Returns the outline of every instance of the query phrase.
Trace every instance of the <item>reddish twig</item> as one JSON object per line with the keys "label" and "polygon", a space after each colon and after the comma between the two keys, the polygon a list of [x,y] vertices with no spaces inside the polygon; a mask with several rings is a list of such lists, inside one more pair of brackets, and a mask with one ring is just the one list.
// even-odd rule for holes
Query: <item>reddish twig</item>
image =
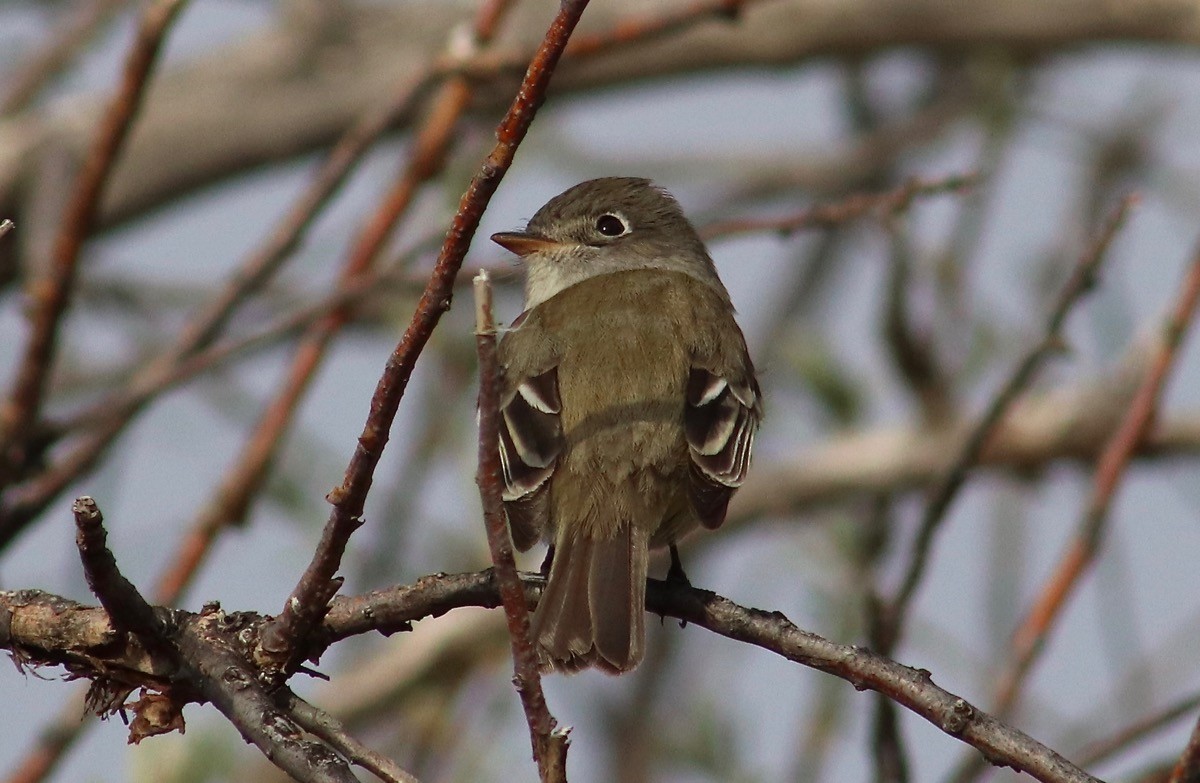
{"label": "reddish twig", "polygon": [[979,178],[974,172],[926,180],[914,178],[887,192],[857,194],[832,203],[814,205],[792,215],[779,218],[744,218],[713,222],[701,228],[700,233],[706,239],[722,238],[747,233],[775,232],[785,236],[805,229],[835,226],[874,213],[886,217],[905,210],[917,197],[960,192],[974,186]]}
{"label": "reddish twig", "polygon": [[497,143],[461,200],[427,286],[418,303],[415,315],[390,358],[373,396],[370,413],[342,484],[327,496],[333,507],[315,555],[275,622],[264,628],[260,644],[263,654],[286,668],[295,664],[313,628],[317,627],[327,610],[328,599],[337,588],[333,581],[350,534],[360,525],[363,507],[400,401],[417,360],[442,314],[448,309],[453,293],[453,282],[486,207],[510,165],[543,99],[552,75],[570,35],[587,4],[586,0],[564,0],[532,63],[511,106],[497,130]]}
{"label": "reddish twig", "polygon": [[1076,302],[1094,286],[1099,268],[1107,255],[1107,251],[1136,199],[1131,196],[1122,199],[1076,265],[1054,303],[1042,339],[1018,363],[966,439],[961,450],[943,479],[934,490],[922,518],[908,567],[894,598],[881,614],[880,651],[887,655],[893,649],[903,628],[908,608],[924,574],[935,534],[972,468],[977,464],[991,437],[1015,402],[1029,385],[1044,362],[1062,346],[1061,332],[1066,319]]}
{"label": "reddish twig", "polygon": [[[1095,559],[1106,531],[1109,508],[1133,457],[1151,429],[1157,414],[1159,400],[1168,377],[1177,360],[1183,339],[1193,320],[1200,295],[1200,251],[1197,252],[1181,289],[1180,296],[1166,321],[1153,359],[1131,403],[1127,414],[1101,454],[1093,480],[1093,488],[1087,508],[1075,536],[1031,610],[1014,635],[1012,645],[1015,674],[1017,681],[1033,661],[1053,623],[1080,579]],[[1016,682],[1006,676],[1001,678],[999,709],[1005,713],[1014,700]]]}
{"label": "reddish twig", "polygon": [[53,31],[49,42],[23,65],[19,71],[8,79],[9,85],[0,101],[0,116],[14,114],[26,108],[37,96],[44,86],[74,58],[80,54],[85,44],[96,32],[127,0],[85,0]]}
{"label": "reddish twig", "polygon": [[30,287],[31,329],[10,396],[0,411],[0,485],[4,484],[3,474],[19,473],[23,464],[34,455],[25,453],[26,442],[40,415],[48,375],[53,363],[59,328],[73,288],[82,247],[93,226],[103,190],[131,128],[166,32],[187,0],[157,0],[143,14],[135,40],[127,56],[120,88],[101,121],[68,203],[45,277],[36,277]]}
{"label": "reddish twig", "polygon": [[496,333],[493,312],[491,283],[485,270],[475,277],[476,339],[480,377],[478,406],[479,414],[479,445],[477,482],[480,490],[486,533],[509,631],[514,665],[514,680],[530,731],[533,754],[543,783],[565,780],[566,756],[569,744],[566,732],[555,731],[556,722],[549,710],[542,688],[537,656],[531,639],[530,622],[523,588],[516,567],[512,544],[502,503],[503,482],[498,448],[499,434],[500,377],[496,353]]}

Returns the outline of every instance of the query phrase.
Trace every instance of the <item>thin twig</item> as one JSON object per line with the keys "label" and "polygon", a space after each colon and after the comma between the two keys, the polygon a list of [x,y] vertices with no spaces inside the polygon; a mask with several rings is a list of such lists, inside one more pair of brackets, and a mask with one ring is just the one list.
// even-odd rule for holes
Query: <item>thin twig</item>
{"label": "thin twig", "polygon": [[276,696],[281,705],[294,720],[307,731],[323,740],[356,765],[366,769],[387,783],[419,783],[418,779],[390,759],[366,746],[351,734],[342,722],[329,713],[316,707],[298,696],[285,686]]}
{"label": "thin twig", "polygon": [[951,384],[938,356],[937,347],[928,328],[922,329],[915,324],[909,301],[912,278],[912,261],[909,240],[899,215],[892,213],[885,220],[890,236],[889,264],[886,299],[883,316],[883,335],[889,350],[889,354],[908,387],[920,402],[924,419],[931,424],[947,420],[951,414]]}
{"label": "thin twig", "polygon": [[1192,694],[1150,715],[1141,718],[1117,731],[1113,735],[1091,743],[1079,752],[1080,764],[1086,768],[1093,768],[1119,754],[1150,735],[1168,727],[1176,721],[1200,708],[1200,694]]}
{"label": "thin twig", "polygon": [[34,455],[25,453],[26,440],[35,428],[44,398],[46,382],[54,360],[59,328],[73,289],[81,250],[93,226],[103,191],[130,130],[166,33],[188,0],[157,0],[143,13],[135,40],[127,56],[120,87],[101,122],[70,197],[46,275],[35,279],[30,288],[31,312],[31,330],[10,395],[0,410],[0,486],[8,482],[4,475],[15,472]]}
{"label": "thin twig", "polygon": [[1107,255],[1107,251],[1135,201],[1133,196],[1122,199],[1076,265],[1057,298],[1049,316],[1043,337],[1018,363],[970,433],[957,457],[933,493],[922,517],[907,570],[893,600],[885,610],[883,621],[885,625],[880,637],[881,652],[888,654],[893,649],[904,624],[909,606],[924,574],[934,537],[970,471],[978,462],[993,433],[1049,357],[1062,349],[1061,332],[1067,316],[1077,301],[1095,285],[1099,268]]}
{"label": "thin twig", "polygon": [[533,754],[543,783],[565,780],[566,753],[569,745],[566,732],[555,731],[556,722],[549,710],[542,688],[537,656],[531,639],[530,622],[523,589],[515,564],[512,544],[502,503],[502,479],[499,455],[500,377],[496,353],[496,333],[493,312],[491,283],[485,270],[474,278],[477,352],[480,376],[478,407],[479,413],[478,482],[487,537],[507,622],[514,664],[514,683],[521,700],[530,732]]}
{"label": "thin twig", "polygon": [[365,500],[397,410],[416,361],[451,300],[455,278],[484,211],[510,165],[537,112],[563,50],[588,1],[564,0],[530,67],[509,110],[497,130],[497,143],[462,197],[429,282],[418,303],[415,315],[390,358],[373,396],[370,413],[342,483],[327,496],[333,508],[314,557],[275,621],[264,628],[259,648],[266,657],[286,666],[294,665],[312,630],[319,624],[337,587],[333,582],[350,534],[360,525]]}
{"label": "thin twig", "polygon": [[0,238],[2,238],[12,230],[16,226],[10,219],[0,220]]}
{"label": "thin twig", "polygon": [[881,193],[867,193],[857,194],[831,203],[814,205],[794,214],[778,218],[743,218],[712,222],[699,230],[704,239],[725,238],[742,234],[771,232],[786,236],[805,229],[837,226],[872,213],[886,217],[905,210],[918,197],[961,192],[974,186],[979,179],[976,173],[966,173],[925,180],[914,178],[892,190]]}

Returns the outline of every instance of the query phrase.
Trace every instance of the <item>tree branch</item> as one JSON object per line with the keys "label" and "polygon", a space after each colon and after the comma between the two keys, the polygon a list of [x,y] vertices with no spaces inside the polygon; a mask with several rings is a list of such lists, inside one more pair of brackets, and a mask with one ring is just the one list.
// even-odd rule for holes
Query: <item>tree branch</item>
{"label": "tree branch", "polygon": [[527,71],[521,88],[497,130],[497,143],[463,196],[427,286],[418,303],[415,315],[387,364],[371,401],[371,411],[342,484],[327,496],[333,508],[315,555],[277,619],[264,630],[260,651],[285,669],[298,662],[310,631],[320,623],[339,584],[334,578],[350,534],[360,525],[363,507],[400,401],[420,353],[452,299],[453,283],[484,210],[508,169],[541,104],[557,63],[586,5],[586,0],[565,0]]}
{"label": "tree branch", "polygon": [[[929,672],[906,666],[861,648],[838,644],[799,629],[781,614],[742,607],[712,592],[678,584],[649,580],[646,607],[652,612],[676,618],[734,640],[756,645],[795,662],[834,675],[860,690],[875,690],[933,724],[936,728],[980,750],[990,762],[1022,771],[1045,783],[1098,783],[1092,777],[1050,749],[934,684]],[[372,631],[390,633],[407,629],[410,622],[463,606],[498,607],[501,602],[495,574],[490,570],[476,573],[426,576],[416,583],[348,598],[335,598],[323,626],[321,644],[330,644],[349,636]],[[95,650],[96,641],[112,631],[103,610],[84,608],[42,593],[0,592],[0,647],[19,651],[32,663],[56,663],[63,651]],[[535,602],[544,581],[540,576],[522,575],[527,601]],[[271,621],[246,613],[237,614],[241,628],[262,628]],[[194,621],[188,612],[176,612],[184,628]],[[118,649],[112,652],[117,661],[137,659]]]}

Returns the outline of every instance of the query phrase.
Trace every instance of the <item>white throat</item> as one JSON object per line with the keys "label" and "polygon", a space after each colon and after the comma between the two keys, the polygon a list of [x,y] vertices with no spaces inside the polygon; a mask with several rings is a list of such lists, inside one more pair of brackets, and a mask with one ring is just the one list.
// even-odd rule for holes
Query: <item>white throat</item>
{"label": "white throat", "polygon": [[525,284],[525,298],[524,309],[529,310],[543,303],[564,290],[591,277],[614,270],[607,269],[597,270],[592,264],[564,263],[546,260],[535,260],[527,264]]}
{"label": "white throat", "polygon": [[704,283],[715,287],[726,296],[724,288],[709,263],[698,263],[682,257],[670,255],[654,256],[614,256],[607,253],[581,252],[577,250],[574,258],[539,258],[532,255],[525,258],[526,269],[524,310],[529,310],[543,303],[569,287],[594,277],[624,271],[655,269],[685,273]]}

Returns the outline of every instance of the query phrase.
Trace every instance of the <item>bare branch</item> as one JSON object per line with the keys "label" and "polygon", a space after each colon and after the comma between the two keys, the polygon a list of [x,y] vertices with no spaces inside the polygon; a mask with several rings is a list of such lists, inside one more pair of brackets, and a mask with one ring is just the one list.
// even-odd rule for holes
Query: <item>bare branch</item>
{"label": "bare branch", "polygon": [[928,179],[912,178],[894,189],[880,193],[859,193],[834,202],[815,204],[792,215],[776,218],[743,218],[711,222],[700,229],[701,236],[707,240],[721,239],[746,233],[775,232],[785,236],[810,228],[830,228],[872,214],[885,218],[906,210],[915,199],[922,197],[960,193],[977,185],[978,175],[973,172]]}

